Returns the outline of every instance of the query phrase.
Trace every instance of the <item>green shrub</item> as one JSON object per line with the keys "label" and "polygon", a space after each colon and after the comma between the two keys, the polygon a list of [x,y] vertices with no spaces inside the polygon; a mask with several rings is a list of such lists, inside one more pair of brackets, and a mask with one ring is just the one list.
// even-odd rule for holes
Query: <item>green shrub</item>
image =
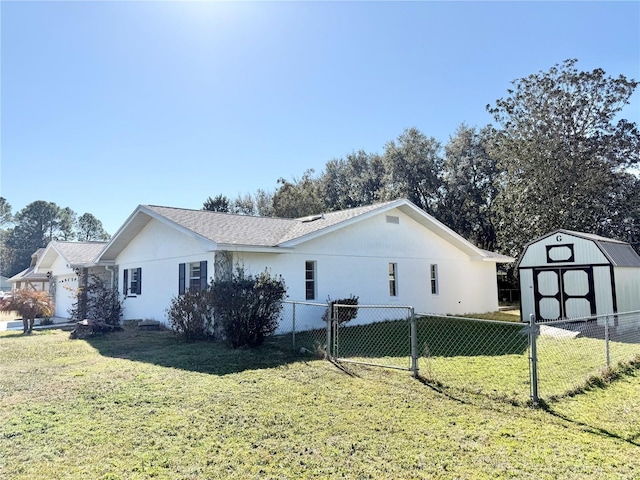
{"label": "green shrub", "polygon": [[97,320],[116,326],[119,325],[122,314],[122,301],[117,290],[108,286],[106,282],[98,275],[90,275],[86,286],[81,287],[77,290],[76,299],[69,311],[71,318],[77,320],[82,320],[86,319]]}
{"label": "green shrub", "polygon": [[286,287],[281,277],[276,278],[271,276],[267,270],[254,277],[245,273],[243,267],[236,267],[230,278],[222,279],[214,281],[210,289],[216,324],[216,331],[220,330],[223,335],[233,348],[244,346],[255,347],[262,344],[265,337],[271,335],[278,326],[278,320],[282,307],[282,301],[286,294]]}
{"label": "green shrub", "polygon": [[[335,300],[327,299],[328,307],[322,317],[323,321],[328,321],[329,318],[333,318],[335,305],[340,305],[357,306],[359,301],[359,297],[352,294],[347,298],[337,299]],[[356,318],[358,312],[358,308],[344,307],[338,307],[338,323],[341,324],[348,322]]]}
{"label": "green shrub", "polygon": [[214,333],[213,331],[212,308],[210,301],[210,296],[208,291],[186,291],[185,293],[173,298],[167,312],[170,325],[174,332],[188,342],[205,339],[212,338]]}

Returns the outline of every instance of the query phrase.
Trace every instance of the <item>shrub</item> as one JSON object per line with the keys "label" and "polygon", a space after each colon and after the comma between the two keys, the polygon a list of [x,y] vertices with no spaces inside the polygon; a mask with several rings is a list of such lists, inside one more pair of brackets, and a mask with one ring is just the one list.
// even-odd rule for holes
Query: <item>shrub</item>
{"label": "shrub", "polygon": [[5,298],[0,301],[0,311],[6,312],[15,311],[22,316],[24,333],[31,333],[36,317],[50,317],[53,313],[53,305],[48,293],[44,291],[24,290],[15,290],[11,296]]}
{"label": "shrub", "polygon": [[[359,297],[352,294],[347,298],[337,299],[332,301],[330,298],[327,299],[328,307],[322,317],[323,321],[328,321],[328,319],[333,318],[333,314],[335,306],[336,305],[358,306]],[[338,323],[341,324],[348,322],[356,318],[358,312],[358,308],[345,307],[341,308],[338,307]]]}
{"label": "shrub", "polygon": [[265,337],[271,335],[278,326],[278,318],[282,309],[282,301],[286,294],[286,288],[282,277],[272,277],[267,270],[254,277],[245,273],[243,267],[236,267],[230,278],[213,281],[210,289],[216,324],[216,330],[220,329],[223,335],[233,348],[244,346],[255,347],[262,344]]}
{"label": "shrub", "polygon": [[122,302],[116,289],[109,287],[105,281],[97,275],[91,274],[86,285],[77,289],[76,300],[69,310],[71,318],[77,320],[89,319],[102,321],[110,325],[118,326],[122,315]]}
{"label": "shrub", "polygon": [[205,339],[213,337],[212,307],[210,301],[210,296],[208,291],[186,291],[185,293],[173,298],[167,312],[170,325],[174,332],[188,342]]}

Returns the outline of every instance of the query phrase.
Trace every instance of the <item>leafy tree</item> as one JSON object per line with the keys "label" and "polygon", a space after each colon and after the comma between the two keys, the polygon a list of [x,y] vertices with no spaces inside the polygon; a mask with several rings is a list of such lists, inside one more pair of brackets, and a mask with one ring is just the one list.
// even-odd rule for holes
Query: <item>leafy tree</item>
{"label": "leafy tree", "polygon": [[7,312],[15,311],[22,317],[24,333],[31,333],[35,322],[35,318],[42,317],[50,317],[53,313],[53,304],[47,292],[41,291],[21,289],[13,291],[11,296],[5,298],[0,301],[0,311]]}
{"label": "leafy tree", "polygon": [[15,214],[14,218],[15,226],[6,236],[6,246],[12,253],[9,264],[5,267],[8,275],[13,275],[29,266],[32,254],[40,248],[44,247],[52,240],[73,239],[72,221],[73,213],[69,208],[61,209],[54,203],[40,200],[31,203]]}
{"label": "leafy tree", "polygon": [[408,128],[400,135],[397,140],[388,142],[385,148],[384,159],[387,175],[386,183],[388,187],[386,194],[388,198],[406,198],[426,211],[431,211],[437,200],[437,193],[440,187],[439,173],[443,165],[440,143],[434,137],[428,137],[415,128]]}
{"label": "leafy tree", "polygon": [[323,211],[324,204],[317,179],[312,177],[314,170],[309,168],[303,175],[301,179],[294,179],[292,183],[282,178],[278,179],[279,187],[273,197],[273,205],[274,215],[278,217],[289,218],[297,218],[319,213]]}
{"label": "leafy tree", "polygon": [[95,216],[90,213],[85,213],[77,219],[76,225],[78,241],[104,241],[109,240],[110,236],[104,229],[101,221],[96,218]]}
{"label": "leafy tree", "polygon": [[215,279],[210,287],[211,297],[216,325],[234,349],[243,346],[256,347],[262,344],[265,338],[273,333],[277,327],[280,313],[282,309],[282,301],[286,294],[286,287],[281,277],[272,277],[267,270],[254,277],[246,273],[242,267],[237,267],[229,278]]}
{"label": "leafy tree", "polygon": [[[621,75],[613,79],[600,68],[587,73],[576,68],[577,61],[571,59],[542,72],[514,81],[508,95],[487,108],[498,124],[491,150],[501,171],[496,206],[499,221],[498,245],[512,255],[517,255],[524,244],[531,239],[559,227],[585,231],[598,231],[605,235],[616,236],[611,220],[615,217],[616,191],[628,167],[638,166],[640,151],[640,137],[636,125],[624,119],[614,120],[639,83]],[[635,197],[638,191],[629,193]]]}
{"label": "leafy tree", "polygon": [[438,202],[434,213],[437,218],[458,233],[476,245],[489,250],[495,249],[496,239],[493,205],[497,193],[496,182],[498,175],[495,159],[488,154],[487,147],[490,132],[486,129],[479,132],[475,129],[462,124],[451,138],[445,148],[445,159],[442,172],[440,174],[442,184],[438,194]]}
{"label": "leafy tree", "polygon": [[12,211],[12,206],[4,197],[0,197],[0,227],[3,227],[8,224],[12,222],[13,218]]}
{"label": "leafy tree", "polygon": [[213,198],[209,196],[203,204],[203,210],[218,212],[229,213],[230,211],[230,200],[225,196],[220,194]]}
{"label": "leafy tree", "polygon": [[343,159],[339,159],[328,161],[319,180],[320,192],[325,204],[325,211],[332,211],[346,209],[370,204],[380,201],[384,195],[385,164],[378,154],[369,154],[361,150],[348,155]]}

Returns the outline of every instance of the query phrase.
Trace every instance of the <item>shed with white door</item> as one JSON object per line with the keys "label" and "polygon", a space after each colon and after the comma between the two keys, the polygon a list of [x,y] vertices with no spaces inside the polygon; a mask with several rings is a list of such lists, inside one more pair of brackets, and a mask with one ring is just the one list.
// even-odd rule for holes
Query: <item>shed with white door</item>
{"label": "shed with white door", "polygon": [[521,298],[521,318],[526,321],[532,313],[539,320],[553,320],[563,318],[581,318],[640,310],[640,257],[628,243],[591,234],[559,229],[532,241],[526,245],[518,264]]}

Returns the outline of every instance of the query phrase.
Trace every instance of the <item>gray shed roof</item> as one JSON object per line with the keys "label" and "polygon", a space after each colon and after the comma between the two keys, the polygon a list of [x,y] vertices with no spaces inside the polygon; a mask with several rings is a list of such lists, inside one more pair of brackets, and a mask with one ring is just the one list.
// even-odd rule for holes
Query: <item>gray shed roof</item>
{"label": "gray shed roof", "polygon": [[622,241],[608,238],[593,234],[563,229],[559,229],[540,237],[528,243],[523,250],[523,254],[531,244],[535,243],[540,240],[559,233],[563,233],[593,241],[613,266],[624,267],[640,267],[640,256],[629,243]]}

